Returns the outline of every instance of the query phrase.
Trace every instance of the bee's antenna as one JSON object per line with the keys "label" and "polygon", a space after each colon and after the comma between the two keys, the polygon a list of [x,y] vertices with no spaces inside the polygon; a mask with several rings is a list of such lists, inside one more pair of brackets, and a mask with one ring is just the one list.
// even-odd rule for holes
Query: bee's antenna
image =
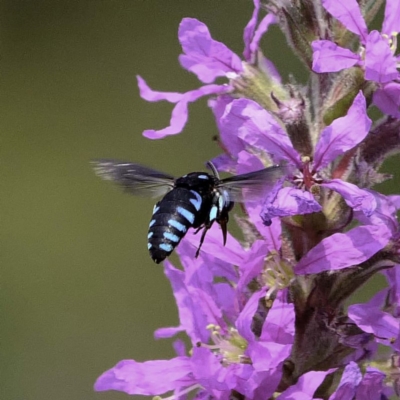
{"label": "bee's antenna", "polygon": [[220,179],[219,174],[215,166],[211,161],[207,161],[206,165],[207,165],[208,168],[212,171],[214,176],[218,179]]}

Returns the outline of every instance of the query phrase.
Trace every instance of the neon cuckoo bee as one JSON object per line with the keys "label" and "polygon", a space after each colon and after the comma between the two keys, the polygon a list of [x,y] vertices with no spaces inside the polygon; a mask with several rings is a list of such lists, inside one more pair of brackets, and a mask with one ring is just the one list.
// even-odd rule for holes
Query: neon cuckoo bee
{"label": "neon cuckoo bee", "polygon": [[199,245],[195,257],[197,257],[207,232],[216,221],[221,226],[224,246],[226,241],[229,214],[235,202],[241,202],[261,199],[265,194],[277,181],[288,173],[287,166],[278,165],[249,173],[221,179],[215,167],[211,162],[206,163],[213,173],[193,172],[178,178],[135,163],[112,160],[97,160],[92,162],[96,174],[106,180],[114,181],[131,194],[152,197],[163,197],[154,207],[148,233],[148,247],[151,258],[158,264],[169,256],[190,228],[197,229],[195,233],[203,229]]}

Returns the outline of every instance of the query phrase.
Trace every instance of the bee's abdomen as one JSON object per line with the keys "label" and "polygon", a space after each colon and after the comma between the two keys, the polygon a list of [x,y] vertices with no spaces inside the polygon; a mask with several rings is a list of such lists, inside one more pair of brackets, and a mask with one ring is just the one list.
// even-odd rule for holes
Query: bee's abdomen
{"label": "bee's abdomen", "polygon": [[152,218],[149,225],[148,240],[148,248],[151,256],[156,263],[159,263],[169,256],[174,249],[179,243],[190,227],[197,227],[203,224],[201,211],[203,200],[199,194],[195,191],[182,188],[175,188],[170,192],[159,202],[155,206]]}

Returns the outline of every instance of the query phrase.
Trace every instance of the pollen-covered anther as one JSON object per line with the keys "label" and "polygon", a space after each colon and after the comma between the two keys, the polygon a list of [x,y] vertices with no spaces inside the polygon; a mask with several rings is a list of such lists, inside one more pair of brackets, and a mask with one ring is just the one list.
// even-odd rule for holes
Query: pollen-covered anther
{"label": "pollen-covered anther", "polygon": [[272,251],[265,259],[265,265],[264,270],[262,274],[262,279],[264,284],[269,287],[265,297],[268,300],[276,291],[281,290],[289,286],[293,280],[295,276],[291,265],[286,261],[282,259],[276,251]]}
{"label": "pollen-covered anther", "polygon": [[210,324],[206,328],[211,331],[211,339],[214,344],[209,344],[199,343],[198,345],[209,349],[221,357],[221,364],[226,365],[237,363],[243,363],[247,364],[252,362],[244,353],[248,344],[246,340],[238,333],[237,329],[232,327],[227,330],[229,331],[223,331],[220,326]]}
{"label": "pollen-covered anther", "polygon": [[382,37],[387,40],[388,43],[391,51],[393,55],[396,53],[397,49],[397,38],[398,32],[393,32],[389,35],[385,34],[382,34]]}

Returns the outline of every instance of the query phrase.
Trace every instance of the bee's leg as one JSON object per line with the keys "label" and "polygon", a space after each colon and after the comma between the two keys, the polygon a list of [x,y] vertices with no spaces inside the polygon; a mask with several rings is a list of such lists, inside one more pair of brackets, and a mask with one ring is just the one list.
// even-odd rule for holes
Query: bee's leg
{"label": "bee's leg", "polygon": [[200,241],[199,246],[196,252],[195,257],[196,258],[198,257],[200,250],[205,238],[205,236],[208,230],[211,228],[212,224],[215,221],[213,221],[208,224],[205,225],[201,237]]}
{"label": "bee's leg", "polygon": [[201,225],[201,226],[197,228],[193,234],[195,235],[196,234],[202,229],[204,228],[204,225]]}

